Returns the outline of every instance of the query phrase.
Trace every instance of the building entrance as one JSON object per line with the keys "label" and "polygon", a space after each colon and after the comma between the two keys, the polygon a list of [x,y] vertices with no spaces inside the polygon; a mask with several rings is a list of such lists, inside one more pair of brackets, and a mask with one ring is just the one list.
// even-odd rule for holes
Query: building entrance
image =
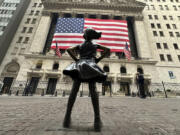
{"label": "building entrance", "polygon": [[39,81],[40,78],[38,77],[32,77],[29,85],[29,90],[30,94],[35,94],[36,92],[36,91]]}
{"label": "building entrance", "polygon": [[130,91],[129,84],[128,82],[120,82],[120,88],[123,93],[125,93],[126,96],[129,96],[130,95]]}
{"label": "building entrance", "polygon": [[15,78],[11,77],[5,77],[3,81],[3,86],[0,93],[2,94],[6,94],[10,93],[10,89],[13,82],[13,79]]}
{"label": "building entrance", "polygon": [[105,95],[107,93],[111,93],[112,91],[111,85],[111,81],[105,81],[102,85],[102,95]]}
{"label": "building entrance", "polygon": [[48,85],[47,89],[46,94],[50,94],[53,95],[55,91],[57,82],[57,78],[49,78]]}

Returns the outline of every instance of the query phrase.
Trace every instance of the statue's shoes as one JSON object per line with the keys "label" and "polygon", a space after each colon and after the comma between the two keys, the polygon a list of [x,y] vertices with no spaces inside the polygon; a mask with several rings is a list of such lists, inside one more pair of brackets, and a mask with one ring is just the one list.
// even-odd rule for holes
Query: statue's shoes
{"label": "statue's shoes", "polygon": [[94,125],[94,129],[96,132],[100,132],[103,125],[101,121],[102,120],[95,120]]}
{"label": "statue's shoes", "polygon": [[65,118],[63,122],[63,127],[65,128],[69,128],[71,123],[71,118]]}

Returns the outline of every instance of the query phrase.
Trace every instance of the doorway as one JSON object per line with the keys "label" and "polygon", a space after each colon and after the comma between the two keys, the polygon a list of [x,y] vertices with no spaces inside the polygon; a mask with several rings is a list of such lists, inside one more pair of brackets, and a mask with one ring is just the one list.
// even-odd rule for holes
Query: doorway
{"label": "doorway", "polygon": [[57,78],[49,78],[48,85],[47,89],[46,94],[50,94],[53,95],[55,91],[57,82]]}
{"label": "doorway", "polygon": [[30,94],[35,94],[36,92],[37,87],[39,82],[40,77],[32,77],[29,85],[29,90]]}
{"label": "doorway", "polygon": [[103,81],[102,88],[102,95],[105,95],[107,93],[112,93],[111,82],[112,81],[105,81],[104,83]]}
{"label": "doorway", "polygon": [[6,94],[10,93],[10,89],[13,82],[13,79],[15,78],[11,77],[5,77],[3,81],[3,85],[2,89],[0,93],[2,94]]}
{"label": "doorway", "polygon": [[120,82],[120,88],[123,93],[125,93],[126,96],[130,96],[130,90],[129,83],[127,82]]}

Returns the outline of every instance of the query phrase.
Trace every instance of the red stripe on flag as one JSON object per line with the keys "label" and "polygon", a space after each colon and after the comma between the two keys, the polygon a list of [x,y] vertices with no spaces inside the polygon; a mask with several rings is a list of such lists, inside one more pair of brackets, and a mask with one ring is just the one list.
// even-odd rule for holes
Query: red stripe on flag
{"label": "red stripe on flag", "polygon": [[92,23],[85,23],[85,25],[90,25],[103,26],[111,26],[122,27],[127,28],[127,26],[126,25],[114,24],[104,24]]}
{"label": "red stripe on flag", "polygon": [[[101,28],[93,27],[94,30],[102,30],[111,31],[115,31],[128,32],[128,30],[121,29],[111,28]],[[88,27],[85,27],[86,30]]]}

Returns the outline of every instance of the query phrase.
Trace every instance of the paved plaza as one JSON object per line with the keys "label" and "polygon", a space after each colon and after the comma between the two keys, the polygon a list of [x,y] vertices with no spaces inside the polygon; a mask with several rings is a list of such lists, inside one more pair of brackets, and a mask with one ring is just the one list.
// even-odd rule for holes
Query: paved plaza
{"label": "paved plaza", "polygon": [[0,135],[180,135],[180,98],[152,98],[142,99],[135,97],[100,97],[100,102],[101,114],[103,125],[102,131],[99,133],[93,131],[93,111],[90,98],[86,97],[78,97],[74,106],[72,114],[72,125],[70,129],[66,129],[62,127],[62,122],[66,107],[67,101],[67,97],[39,97],[41,96],[26,97],[18,96],[20,97],[10,96],[0,96]]}

